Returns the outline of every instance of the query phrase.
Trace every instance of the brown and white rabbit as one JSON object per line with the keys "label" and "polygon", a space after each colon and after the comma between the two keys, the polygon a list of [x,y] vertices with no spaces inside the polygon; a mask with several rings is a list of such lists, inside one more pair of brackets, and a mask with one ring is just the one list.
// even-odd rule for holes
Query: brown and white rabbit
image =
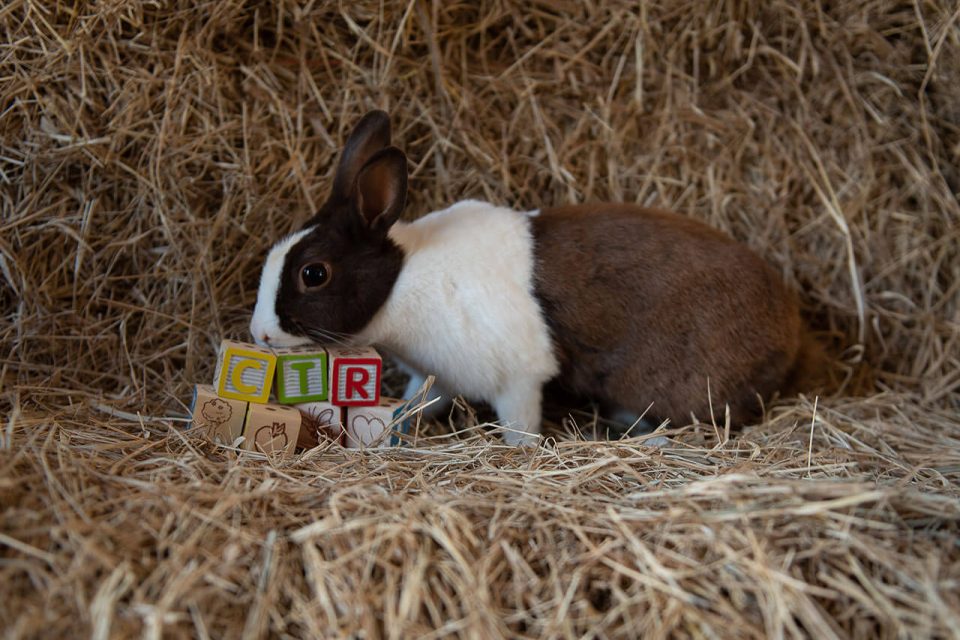
{"label": "brown and white rabbit", "polygon": [[[521,212],[479,201],[463,201],[409,223],[398,221],[407,195],[407,163],[403,152],[390,145],[389,118],[384,112],[373,111],[360,120],[343,149],[328,202],[302,229],[278,242],[267,255],[250,329],[257,343],[274,346],[337,342],[375,344],[396,357],[409,371],[436,375],[441,390],[490,403],[507,429],[507,443],[534,443],[540,430],[542,387],[556,379],[571,391],[636,415],[643,412],[681,424],[692,414],[709,417],[708,388],[718,418],[729,404],[733,421],[745,421],[759,409],[759,399],[785,387],[798,361],[804,332],[795,298],[765,262],[744,246],[700,222],[674,214],[622,204],[592,204]],[[423,379],[415,374],[407,391],[416,390]]]}

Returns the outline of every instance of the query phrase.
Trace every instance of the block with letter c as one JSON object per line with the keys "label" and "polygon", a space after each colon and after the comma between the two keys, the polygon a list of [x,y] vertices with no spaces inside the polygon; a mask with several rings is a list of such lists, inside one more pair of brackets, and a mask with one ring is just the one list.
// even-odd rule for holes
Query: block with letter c
{"label": "block with letter c", "polygon": [[249,401],[262,404],[268,402],[276,366],[276,356],[269,350],[252,345],[230,340],[223,340],[220,347],[214,383],[217,395],[226,398]]}

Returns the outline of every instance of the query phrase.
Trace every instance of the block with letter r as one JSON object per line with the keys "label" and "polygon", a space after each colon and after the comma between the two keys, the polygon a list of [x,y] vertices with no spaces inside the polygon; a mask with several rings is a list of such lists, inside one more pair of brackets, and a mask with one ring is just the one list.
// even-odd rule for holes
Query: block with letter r
{"label": "block with letter r", "polygon": [[215,393],[220,397],[258,403],[266,403],[269,399],[276,363],[276,357],[270,350],[237,341],[223,340],[220,347],[214,382]]}
{"label": "block with letter r", "polygon": [[276,397],[280,404],[298,404],[310,402],[322,402],[328,400],[328,382],[327,351],[321,347],[280,348],[273,350],[277,357],[276,374]]}
{"label": "block with letter r", "polygon": [[343,347],[329,347],[327,352],[330,374],[330,401],[336,406],[374,406],[379,403],[382,366],[381,358],[374,349],[367,347],[363,348]]}

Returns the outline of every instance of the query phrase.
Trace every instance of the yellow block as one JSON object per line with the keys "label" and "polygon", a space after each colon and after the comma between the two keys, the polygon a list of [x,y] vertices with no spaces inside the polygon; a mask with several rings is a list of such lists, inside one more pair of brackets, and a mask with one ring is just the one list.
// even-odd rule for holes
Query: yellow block
{"label": "yellow block", "polygon": [[229,340],[223,340],[220,347],[214,384],[217,394],[222,397],[263,404],[268,402],[276,366],[276,357],[270,350],[253,345]]}

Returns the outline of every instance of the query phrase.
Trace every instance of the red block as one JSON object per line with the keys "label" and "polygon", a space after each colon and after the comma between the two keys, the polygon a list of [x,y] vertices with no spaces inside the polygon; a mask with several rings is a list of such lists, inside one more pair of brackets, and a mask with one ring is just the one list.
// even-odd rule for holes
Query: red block
{"label": "red block", "polygon": [[362,348],[330,347],[327,351],[330,370],[330,401],[336,406],[374,406],[379,405],[382,367],[382,359],[374,349],[369,347]]}

